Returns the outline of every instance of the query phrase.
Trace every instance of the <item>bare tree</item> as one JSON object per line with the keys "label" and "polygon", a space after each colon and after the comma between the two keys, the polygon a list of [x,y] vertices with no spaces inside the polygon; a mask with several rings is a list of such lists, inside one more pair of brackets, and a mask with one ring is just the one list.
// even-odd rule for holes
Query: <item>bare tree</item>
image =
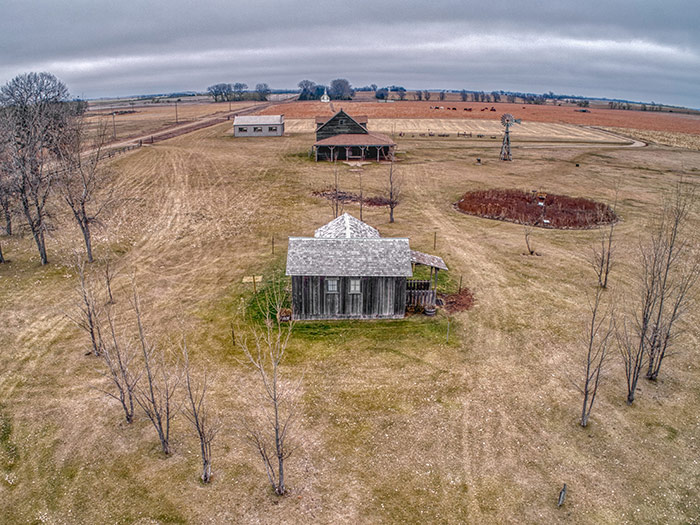
{"label": "bare tree", "polygon": [[386,191],[390,213],[389,215],[390,219],[390,223],[394,223],[394,210],[400,202],[402,189],[402,178],[399,174],[395,173],[393,168],[394,164],[392,157]]}
{"label": "bare tree", "polygon": [[193,383],[189,363],[189,357],[186,342],[183,338],[182,350],[184,361],[184,374],[187,397],[183,412],[194,428],[199,440],[202,460],[202,474],[201,478],[203,483],[209,483],[211,476],[211,449],[212,443],[221,426],[220,421],[212,416],[205,402],[208,384],[206,373],[199,385]]}
{"label": "bare tree", "polygon": [[[614,246],[613,242],[615,225],[614,219],[607,231],[601,230],[600,241],[600,248],[593,248],[591,263],[598,278],[598,285],[603,288],[607,288],[609,274],[612,268],[614,260]],[[615,190],[615,198],[613,206],[613,217],[616,212],[619,186],[619,180]]]}
{"label": "bare tree", "polygon": [[440,101],[444,101],[445,99],[446,92],[444,90],[439,93],[439,99]]}
{"label": "bare tree", "polygon": [[294,397],[298,385],[290,385],[282,379],[282,365],[293,328],[293,320],[285,325],[277,320],[284,305],[287,293],[280,286],[273,286],[267,290],[258,306],[265,314],[264,327],[258,327],[254,324],[252,330],[252,342],[245,337],[240,344],[246,360],[252,365],[260,380],[263,392],[263,396],[258,406],[260,413],[255,421],[245,422],[244,427],[248,438],[262,458],[268,479],[276,494],[282,495],[286,492],[285,475],[285,462],[290,456],[292,451],[288,445],[289,430],[294,418]]}
{"label": "bare tree", "polygon": [[415,100],[420,101],[423,99],[423,93],[421,90],[417,90],[414,92],[414,96]]}
{"label": "bare tree", "polygon": [[587,351],[585,363],[585,372],[583,384],[579,389],[584,397],[580,422],[581,426],[586,427],[591,413],[600,383],[602,369],[606,359],[614,331],[612,310],[601,311],[602,288],[597,287],[593,302],[588,304],[591,312],[590,321],[587,325]]}
{"label": "bare tree", "polygon": [[601,231],[599,248],[594,247],[592,256],[591,263],[596,273],[598,280],[598,285],[602,288],[607,288],[609,274],[613,264],[614,246],[613,241],[615,224],[613,222],[607,231]]}
{"label": "bare tree", "polygon": [[349,100],[353,97],[354,93],[350,83],[347,79],[335,79],[331,81],[330,88],[328,93],[332,99],[343,100]]}
{"label": "bare tree", "polygon": [[271,91],[267,83],[258,83],[256,86],[256,93],[260,101],[267,101]]}
{"label": "bare tree", "polygon": [[241,100],[243,99],[243,95],[244,93],[248,88],[247,84],[243,83],[234,83],[233,85],[233,89],[232,93],[235,100]]}
{"label": "bare tree", "polygon": [[102,259],[103,267],[103,274],[104,282],[107,294],[107,304],[114,304],[115,302],[112,289],[112,284],[117,273],[112,263],[109,258],[106,257]]}
{"label": "bare tree", "polygon": [[335,157],[334,160],[334,184],[333,195],[332,199],[331,204],[333,211],[334,219],[343,214],[344,210],[344,204],[341,199],[341,193],[339,187],[339,176]]}
{"label": "bare tree", "polygon": [[17,76],[0,89],[0,105],[2,105],[2,117],[8,125],[11,139],[9,143],[10,167],[14,189],[17,195],[25,218],[31,231],[38,249],[42,265],[48,263],[45,240],[48,217],[46,207],[54,180],[54,169],[53,164],[68,121],[71,115],[70,108],[67,102],[68,92],[64,84],[54,76],[48,73],[30,73]]}
{"label": "bare tree", "polygon": [[534,255],[535,251],[533,247],[532,248],[531,240],[530,238],[533,230],[532,226],[528,225],[524,225],[523,228],[524,236],[529,256],[530,255]]}
{"label": "bare tree", "polygon": [[13,232],[12,225],[13,213],[16,201],[16,189],[13,183],[10,152],[7,135],[2,128],[6,127],[0,124],[0,211],[2,212],[5,224],[4,228],[7,235],[11,236]]}
{"label": "bare tree", "polygon": [[697,256],[693,251],[695,244],[686,237],[687,221],[695,203],[696,193],[694,187],[685,188],[682,180],[676,184],[673,193],[665,203],[662,217],[651,239],[651,250],[656,253],[657,265],[642,268],[657,272],[656,307],[652,317],[649,338],[647,342],[648,366],[646,377],[651,380],[657,379],[663,361],[672,342],[680,334],[677,322],[686,313],[692,300],[690,292],[697,282],[700,275],[700,263]]}
{"label": "bare tree", "polygon": [[647,360],[647,377],[652,380],[657,378],[663,360],[673,339],[678,335],[676,322],[686,310],[691,297],[689,292],[697,281],[699,270],[697,259],[691,251],[694,245],[682,237],[695,196],[695,189],[686,189],[683,181],[678,181],[672,198],[664,203],[664,210],[656,226],[652,230],[648,242],[640,242],[640,264],[641,296],[633,320],[626,320],[618,337],[621,354],[624,362],[627,382],[627,401],[630,405],[634,400],[638,381],[645,359]]}
{"label": "bare tree", "polygon": [[142,409],[154,427],[158,435],[163,453],[168,456],[171,452],[170,443],[170,426],[178,410],[174,398],[180,379],[179,374],[166,365],[163,354],[157,351],[156,347],[148,341],[144,330],[138,295],[135,289],[132,304],[136,317],[138,332],[138,341],[143,358],[145,381],[141,381],[134,393],[135,400]]}
{"label": "bare tree", "polygon": [[214,98],[214,102],[225,101],[230,101],[232,98],[233,91],[232,87],[230,83],[218,83],[207,88],[207,92]]}
{"label": "bare tree", "polygon": [[57,185],[63,199],[70,208],[74,218],[80,228],[84,241],[88,262],[93,263],[91,226],[99,223],[99,216],[112,201],[111,192],[103,198],[101,203],[96,203],[98,193],[107,185],[108,173],[99,165],[102,158],[102,149],[107,140],[106,127],[101,123],[93,142],[86,149],[86,126],[84,119],[76,119],[70,131],[69,136],[60,150],[60,162],[62,169]]}
{"label": "bare tree", "polygon": [[108,390],[101,390],[106,395],[120,402],[124,412],[127,424],[133,423],[135,394],[137,385],[141,375],[137,370],[134,363],[136,352],[130,344],[121,340],[117,335],[113,315],[108,312],[107,317],[109,329],[109,335],[102,348],[102,357],[108,370],[103,375],[109,379],[116,391]]}
{"label": "bare tree", "polygon": [[77,317],[70,317],[77,326],[89,335],[91,343],[91,353],[96,356],[100,356],[103,349],[103,344],[100,329],[100,323],[101,311],[97,304],[97,300],[95,296],[93,283],[88,278],[86,274],[84,261],[76,255],[77,262],[75,266],[79,277],[78,290],[80,298]]}
{"label": "bare tree", "polygon": [[426,101],[429,101],[431,97],[431,95],[430,91],[426,90],[423,91],[423,96]]}

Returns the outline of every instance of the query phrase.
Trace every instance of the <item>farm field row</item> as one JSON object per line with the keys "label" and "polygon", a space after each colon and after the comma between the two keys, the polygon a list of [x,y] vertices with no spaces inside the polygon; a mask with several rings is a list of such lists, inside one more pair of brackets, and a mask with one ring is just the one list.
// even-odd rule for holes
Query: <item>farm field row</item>
{"label": "farm field row", "polygon": [[[604,109],[592,109],[587,113],[582,113],[569,106],[522,105],[521,104],[423,101],[401,101],[392,103],[341,101],[334,101],[330,104],[314,101],[297,102],[267,108],[260,113],[267,114],[284,113],[286,118],[312,118],[316,116],[331,116],[341,108],[345,110],[351,115],[365,115],[372,119],[462,119],[499,120],[503,113],[510,113],[524,122],[535,122],[628,128],[653,131],[665,131],[700,135],[700,115],[692,115]],[[430,109],[435,106],[454,109]],[[497,111],[489,111],[492,106]],[[472,111],[464,111],[470,107]]]}
{"label": "farm field row", "polygon": [[[474,139],[478,135],[482,135],[486,138],[495,138],[501,141],[504,129],[499,120],[455,119],[425,119],[403,118],[399,119],[371,118],[368,122],[368,129],[392,135],[395,139],[397,134],[402,133],[413,135],[428,134],[450,134],[455,138],[457,133],[471,133]],[[629,144],[630,141],[603,131],[574,125],[533,122],[525,122],[511,127],[511,137],[513,141],[553,141],[619,144]],[[315,121],[311,119],[285,119],[285,131],[291,133],[312,133],[315,129]]]}

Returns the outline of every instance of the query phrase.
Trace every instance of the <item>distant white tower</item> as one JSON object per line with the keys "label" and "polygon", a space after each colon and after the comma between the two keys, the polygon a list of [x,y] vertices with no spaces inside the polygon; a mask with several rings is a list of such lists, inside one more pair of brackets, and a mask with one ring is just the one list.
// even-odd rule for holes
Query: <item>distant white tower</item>
{"label": "distant white tower", "polygon": [[324,94],[320,97],[321,102],[328,103],[330,102],[330,98],[327,92],[327,88],[324,88]]}

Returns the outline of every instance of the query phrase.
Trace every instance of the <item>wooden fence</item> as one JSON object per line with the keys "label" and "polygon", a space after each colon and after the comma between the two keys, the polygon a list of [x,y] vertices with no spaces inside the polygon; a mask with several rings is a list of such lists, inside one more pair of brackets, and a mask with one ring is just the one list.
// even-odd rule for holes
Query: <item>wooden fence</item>
{"label": "wooden fence", "polygon": [[425,307],[434,306],[436,301],[436,294],[435,290],[413,290],[407,289],[406,296],[406,306],[420,306]]}
{"label": "wooden fence", "polygon": [[407,279],[407,290],[430,290],[431,285],[431,281],[429,280]]}

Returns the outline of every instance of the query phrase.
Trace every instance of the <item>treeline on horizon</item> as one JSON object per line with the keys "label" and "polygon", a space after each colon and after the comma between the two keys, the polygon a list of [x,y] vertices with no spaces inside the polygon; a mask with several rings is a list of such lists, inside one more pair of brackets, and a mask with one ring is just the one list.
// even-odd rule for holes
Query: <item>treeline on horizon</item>
{"label": "treeline on horizon", "polygon": [[458,90],[423,89],[411,90],[399,85],[392,85],[380,87],[376,83],[354,88],[347,79],[339,78],[327,84],[320,84],[306,79],[299,82],[296,89],[271,89],[267,83],[258,83],[253,90],[246,83],[219,83],[209,86],[205,92],[189,91],[157,94],[139,95],[133,98],[152,100],[159,103],[162,99],[190,97],[208,95],[216,102],[247,101],[267,101],[270,94],[288,94],[299,93],[298,99],[302,101],[319,100],[326,92],[331,100],[352,100],[358,92],[374,92],[376,100],[412,100],[416,101],[429,100],[445,100],[446,94],[458,94],[462,102],[493,103],[503,102],[541,105],[563,103],[575,105],[587,109],[592,101],[607,102],[609,109],[652,111],[695,110],[691,108],[651,102],[632,101],[623,99],[610,99],[603,97],[588,97],[579,95],[559,94],[550,91],[542,93],[496,90],[490,92],[466,89]]}

